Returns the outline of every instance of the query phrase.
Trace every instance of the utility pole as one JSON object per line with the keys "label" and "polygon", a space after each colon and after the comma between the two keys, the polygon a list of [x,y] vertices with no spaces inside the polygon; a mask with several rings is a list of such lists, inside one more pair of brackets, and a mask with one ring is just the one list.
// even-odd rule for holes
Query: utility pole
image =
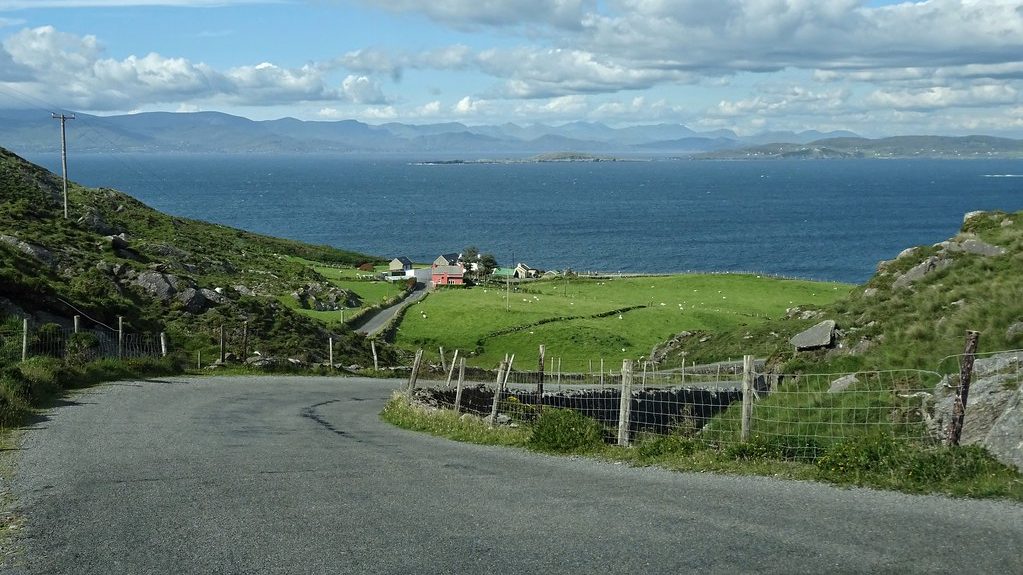
{"label": "utility pole", "polygon": [[51,119],[60,119],[61,127],[61,150],[62,162],[63,184],[63,205],[64,219],[68,219],[67,173],[67,158],[66,135],[66,121],[76,119],[74,113],[69,116],[62,113],[58,115],[55,113],[51,113]]}

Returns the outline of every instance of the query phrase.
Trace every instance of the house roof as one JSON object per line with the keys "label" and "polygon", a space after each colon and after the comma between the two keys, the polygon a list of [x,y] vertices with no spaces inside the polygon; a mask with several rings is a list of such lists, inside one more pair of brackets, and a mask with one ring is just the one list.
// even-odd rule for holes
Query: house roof
{"label": "house roof", "polygon": [[497,267],[492,272],[492,276],[505,277],[505,276],[509,277],[513,276],[515,270],[512,268]]}
{"label": "house roof", "polygon": [[460,253],[450,253],[448,254],[442,254],[438,259],[442,258],[446,261],[448,265],[456,265],[460,257]]}
{"label": "house roof", "polygon": [[393,259],[392,262],[396,261],[400,263],[405,266],[412,267],[413,263],[409,258],[404,256],[400,256]]}
{"label": "house roof", "polygon": [[460,276],[464,275],[464,269],[460,266],[456,265],[448,266],[443,266],[439,265],[433,268],[433,274],[446,274],[450,276]]}

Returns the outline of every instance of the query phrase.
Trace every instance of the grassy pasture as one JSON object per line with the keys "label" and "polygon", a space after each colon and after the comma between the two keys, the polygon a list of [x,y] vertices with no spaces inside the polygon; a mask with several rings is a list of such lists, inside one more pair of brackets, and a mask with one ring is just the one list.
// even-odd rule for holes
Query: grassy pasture
{"label": "grassy pasture", "polygon": [[546,344],[548,357],[560,357],[565,370],[602,358],[611,364],[648,354],[652,346],[686,330],[713,331],[745,325],[755,326],[784,314],[786,308],[801,305],[826,305],[848,294],[851,285],[782,279],[750,275],[689,274],[685,275],[600,279],[543,280],[510,288],[495,286],[437,291],[408,311],[397,333],[396,344],[409,349],[422,347],[435,358],[438,347],[475,352],[468,363],[484,367],[494,367],[506,353],[514,353],[523,361],[519,366],[533,365],[539,344]]}
{"label": "grassy pasture", "polygon": [[362,306],[336,311],[319,311],[300,308],[297,301],[289,294],[282,294],[279,298],[284,305],[303,315],[329,323],[341,322],[344,317],[351,317],[360,310],[386,301],[400,294],[405,286],[400,282],[389,282],[376,279],[367,279],[367,276],[387,271],[387,265],[375,266],[374,272],[365,272],[355,268],[328,266],[316,262],[295,257],[288,257],[287,259],[306,266],[328,280],[331,284],[354,293],[362,300]]}

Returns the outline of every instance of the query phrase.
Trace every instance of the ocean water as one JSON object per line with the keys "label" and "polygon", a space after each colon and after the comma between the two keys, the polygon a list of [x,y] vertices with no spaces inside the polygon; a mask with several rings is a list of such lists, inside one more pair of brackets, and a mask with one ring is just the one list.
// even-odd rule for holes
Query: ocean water
{"label": "ocean water", "polygon": [[[70,178],[83,184],[121,189],[160,211],[303,241],[336,246],[388,258],[403,255],[423,263],[470,245],[494,254],[502,265],[520,261],[541,269],[617,272],[744,271],[804,278],[862,282],[871,276],[879,260],[892,258],[907,246],[937,243],[955,234],[968,210],[1023,210],[1023,160],[708,161],[679,160],[570,163],[419,165],[414,158],[287,155],[72,155],[69,166]],[[29,158],[59,173],[59,157],[50,155]]]}

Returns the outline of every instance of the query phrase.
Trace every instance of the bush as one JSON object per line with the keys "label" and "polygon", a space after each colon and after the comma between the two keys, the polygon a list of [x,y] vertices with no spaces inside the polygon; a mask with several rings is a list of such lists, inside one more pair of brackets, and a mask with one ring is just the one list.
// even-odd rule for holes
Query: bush
{"label": "bush", "polygon": [[851,475],[857,477],[865,473],[875,473],[881,471],[891,471],[896,467],[905,447],[888,433],[875,433],[854,438],[832,445],[817,462],[818,469],[824,477],[836,477],[847,478]]}
{"label": "bush", "polygon": [[642,441],[638,444],[637,451],[640,457],[645,458],[659,458],[672,455],[685,456],[692,455],[702,444],[690,437],[679,434],[673,434],[671,435],[654,437],[654,438]]}
{"label": "bush", "polygon": [[566,409],[547,408],[542,413],[533,429],[528,442],[529,447],[540,451],[551,452],[590,451],[600,447],[603,443],[604,427],[598,422],[575,411]]}
{"label": "bush", "polygon": [[47,357],[34,357],[22,362],[17,366],[22,384],[23,391],[34,404],[57,395],[61,390],[61,380],[63,375],[64,367],[60,360]]}

